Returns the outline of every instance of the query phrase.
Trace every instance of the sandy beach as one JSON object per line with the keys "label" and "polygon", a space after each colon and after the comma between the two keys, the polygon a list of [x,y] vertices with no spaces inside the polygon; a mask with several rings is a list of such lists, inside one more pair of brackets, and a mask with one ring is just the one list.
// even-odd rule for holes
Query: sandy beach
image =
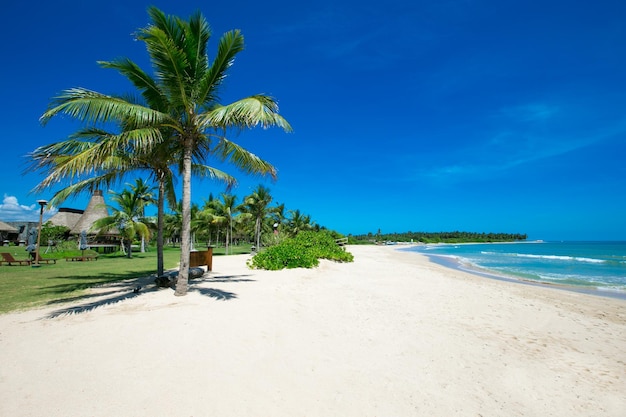
{"label": "sandy beach", "polygon": [[442,267],[417,254],[398,251],[395,247],[361,246],[347,248],[355,255],[355,263],[341,264],[323,261],[318,269],[285,270],[276,272],[249,270],[246,266],[247,255],[214,258],[214,271],[193,282],[187,297],[174,297],[173,290],[152,288],[147,279],[139,282],[144,287],[137,295],[131,291],[137,280],[94,289],[90,296],[71,303],[0,316],[0,416],[270,416],[275,417],[386,416],[626,416],[626,301],[489,279]]}

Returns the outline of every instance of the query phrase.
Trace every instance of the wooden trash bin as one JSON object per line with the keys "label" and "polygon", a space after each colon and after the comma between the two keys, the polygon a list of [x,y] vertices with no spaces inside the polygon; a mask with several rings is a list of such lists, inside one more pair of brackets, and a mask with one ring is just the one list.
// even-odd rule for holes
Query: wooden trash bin
{"label": "wooden trash bin", "polygon": [[206,250],[198,251],[190,251],[190,262],[189,266],[192,267],[202,266],[207,265],[207,271],[212,271],[212,247],[210,247]]}

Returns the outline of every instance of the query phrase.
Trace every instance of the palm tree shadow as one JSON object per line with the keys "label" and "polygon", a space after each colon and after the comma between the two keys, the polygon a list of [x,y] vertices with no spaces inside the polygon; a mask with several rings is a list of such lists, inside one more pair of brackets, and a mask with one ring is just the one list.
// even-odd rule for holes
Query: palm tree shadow
{"label": "palm tree shadow", "polygon": [[237,298],[237,294],[213,288],[190,288],[190,291],[195,291],[202,295],[217,299],[221,301],[225,301]]}
{"label": "palm tree shadow", "polygon": [[241,278],[242,277],[247,277],[252,275],[230,275],[208,276],[205,275],[201,278],[193,280],[196,282],[225,283],[248,282],[254,282],[257,281],[253,279]]}
{"label": "palm tree shadow", "polygon": [[[50,319],[65,315],[78,314],[84,313],[96,310],[97,308],[117,303],[143,295],[145,293],[156,291],[158,288],[150,284],[154,277],[143,277],[135,280],[115,282],[105,286],[109,291],[86,294],[68,298],[59,299],[48,302],[49,305],[64,303],[78,303],[54,311],[44,317]],[[92,300],[94,301],[81,303],[87,300]]]}
{"label": "palm tree shadow", "polygon": [[[48,305],[77,302],[78,304],[72,305],[56,310],[44,317],[50,319],[66,315],[86,313],[97,309],[101,307],[114,304],[140,296],[146,293],[162,290],[151,284],[155,277],[151,276],[131,281],[120,281],[105,285],[110,291],[82,295],[69,298],[59,299],[49,302]],[[214,288],[206,288],[191,286],[189,290],[214,299],[222,301],[232,300],[237,298],[238,294]],[[253,282],[256,280],[243,278],[250,275],[221,275],[213,277],[206,276],[198,279],[194,279],[193,282],[198,284],[205,283],[218,283]],[[61,292],[67,288],[54,289]],[[80,302],[93,299],[93,301],[81,303]]]}
{"label": "palm tree shadow", "polygon": [[[226,283],[249,282],[253,282],[257,280],[243,278],[251,275],[223,275],[211,276],[206,274],[201,277],[193,280],[193,284],[212,283]],[[192,286],[188,291],[194,291],[202,295],[217,299],[221,301],[225,301],[237,298],[237,294],[219,289],[213,288],[207,288],[196,286]]]}
{"label": "palm tree shadow", "polygon": [[[105,294],[105,298],[98,299],[92,302],[84,303],[79,305],[75,305],[53,311],[44,318],[50,319],[66,315],[87,313],[101,307],[114,304],[137,297],[145,293],[155,291],[157,288],[152,288],[144,290],[142,289],[135,292],[134,290],[121,292],[122,291],[109,292]],[[85,297],[76,297],[77,299],[81,299],[95,297],[100,297],[104,294],[95,294]]]}

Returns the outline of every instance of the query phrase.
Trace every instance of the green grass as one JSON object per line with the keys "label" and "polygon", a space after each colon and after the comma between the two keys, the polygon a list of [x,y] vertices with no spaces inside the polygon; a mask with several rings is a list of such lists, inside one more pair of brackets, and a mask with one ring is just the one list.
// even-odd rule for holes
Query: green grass
{"label": "green grass", "polygon": [[[103,284],[148,276],[156,273],[156,249],[151,247],[147,253],[133,252],[133,258],[129,259],[120,253],[106,254],[99,254],[98,260],[85,262],[65,262],[65,256],[77,256],[82,253],[77,250],[57,252],[45,254],[41,258],[57,258],[57,264],[43,264],[39,267],[0,265],[0,313],[27,309],[53,303],[77,299],[86,295],[86,289]],[[164,251],[164,266],[166,270],[175,268],[180,260],[180,248],[166,247]],[[10,252],[16,259],[26,259],[27,255],[23,247],[0,247],[0,252]],[[250,245],[232,246],[232,254],[250,253]],[[212,249],[215,256],[224,255],[224,247]],[[95,253],[86,250],[84,254]]]}
{"label": "green grass", "polygon": [[[50,303],[79,298],[84,295],[87,288],[107,283],[148,276],[156,272],[156,250],[150,252],[133,254],[133,259],[128,259],[121,254],[100,255],[96,261],[80,262],[66,262],[64,258],[58,259],[57,264],[43,264],[39,267],[25,266],[0,266],[0,313],[26,309]],[[176,267],[181,252],[177,249],[169,249],[164,252],[164,264],[166,269]],[[56,256],[48,254],[44,258],[51,258]]]}

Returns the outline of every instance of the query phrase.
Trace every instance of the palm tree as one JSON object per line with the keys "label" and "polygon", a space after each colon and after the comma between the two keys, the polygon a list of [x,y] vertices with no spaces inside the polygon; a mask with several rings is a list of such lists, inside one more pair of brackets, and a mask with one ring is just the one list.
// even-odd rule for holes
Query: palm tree
{"label": "palm tree", "polygon": [[232,243],[232,232],[234,224],[237,220],[237,216],[236,213],[240,210],[236,203],[237,197],[234,195],[226,193],[221,193],[221,200],[213,200],[212,203],[214,222],[219,225],[223,225],[225,229],[225,253],[229,254],[229,249]]}
{"label": "palm tree", "polygon": [[266,218],[269,212],[268,205],[272,202],[272,197],[268,188],[262,185],[258,185],[251,195],[246,197],[243,207],[247,214],[254,219],[254,239],[257,250],[259,247],[260,249],[262,228],[264,219]]}
{"label": "palm tree", "polygon": [[[201,161],[210,155],[229,161],[247,173],[276,176],[275,167],[225,138],[226,132],[231,129],[278,126],[287,131],[291,130],[289,123],[279,115],[276,100],[264,95],[254,95],[223,106],[218,101],[218,92],[236,55],[243,50],[243,37],[238,30],[228,32],[220,39],[215,59],[210,63],[206,52],[211,30],[201,13],[196,13],[187,21],[165,14],[155,7],[150,7],[148,11],[153,23],[138,32],[138,39],[146,44],[156,75],[154,79],[127,58],[100,63],[105,67],[116,69],[130,80],[154,106],[150,108],[122,99],[79,88],[67,90],[55,99],[41,119],[44,123],[57,114],[67,114],[89,124],[124,121],[130,128],[106,146],[108,151],[121,147],[126,148],[132,144],[132,151],[146,152],[162,142],[175,141],[182,157],[183,198],[180,269],[175,295],[187,294],[190,244],[190,224],[192,159],[196,158]],[[171,129],[172,135],[163,135],[164,129]]]}
{"label": "palm tree", "polygon": [[311,224],[311,220],[310,216],[302,214],[299,209],[290,211],[290,218],[288,219],[288,223],[289,233],[293,236],[297,235],[300,232],[314,229],[314,225]]}
{"label": "palm tree", "polygon": [[165,214],[164,219],[164,235],[168,237],[169,242],[175,246],[175,241],[180,241],[180,237],[182,226],[182,213],[179,209],[175,208],[169,213]]}
{"label": "palm tree", "polygon": [[92,228],[100,233],[106,233],[115,230],[119,231],[122,238],[122,248],[126,242],[126,253],[128,258],[132,258],[132,243],[134,238],[138,235],[143,238],[149,238],[150,234],[148,226],[142,221],[141,212],[143,204],[137,193],[134,193],[128,190],[124,190],[120,193],[115,193],[111,198],[120,208],[112,208],[113,215],[99,219],[94,222]]}
{"label": "palm tree", "polygon": [[[163,237],[166,199],[171,207],[177,205],[174,190],[174,173],[169,165],[177,161],[175,149],[170,142],[160,143],[146,153],[136,152],[128,152],[126,148],[116,149],[111,152],[107,150],[111,141],[120,142],[120,137],[131,132],[116,134],[93,128],[79,130],[67,140],[40,147],[29,155],[32,161],[30,170],[40,170],[49,173],[33,191],[41,191],[56,184],[64,179],[75,183],[57,191],[50,201],[50,205],[58,205],[71,196],[87,191],[91,192],[95,189],[110,188],[121,181],[124,176],[134,171],[142,173],[147,172],[150,178],[154,179],[158,184],[157,213],[157,276],[164,274],[163,253],[164,241]],[[197,175],[204,176],[224,182],[228,189],[236,183],[235,179],[222,171],[204,165],[194,164],[192,167]]]}
{"label": "palm tree", "polygon": [[[155,204],[155,199],[153,193],[154,187],[149,186],[142,178],[137,178],[134,185],[130,185],[131,190],[137,197],[139,202],[140,208],[140,215],[143,220],[145,217],[145,207],[150,204]],[[145,252],[145,240],[142,236],[140,252],[143,253]]]}

